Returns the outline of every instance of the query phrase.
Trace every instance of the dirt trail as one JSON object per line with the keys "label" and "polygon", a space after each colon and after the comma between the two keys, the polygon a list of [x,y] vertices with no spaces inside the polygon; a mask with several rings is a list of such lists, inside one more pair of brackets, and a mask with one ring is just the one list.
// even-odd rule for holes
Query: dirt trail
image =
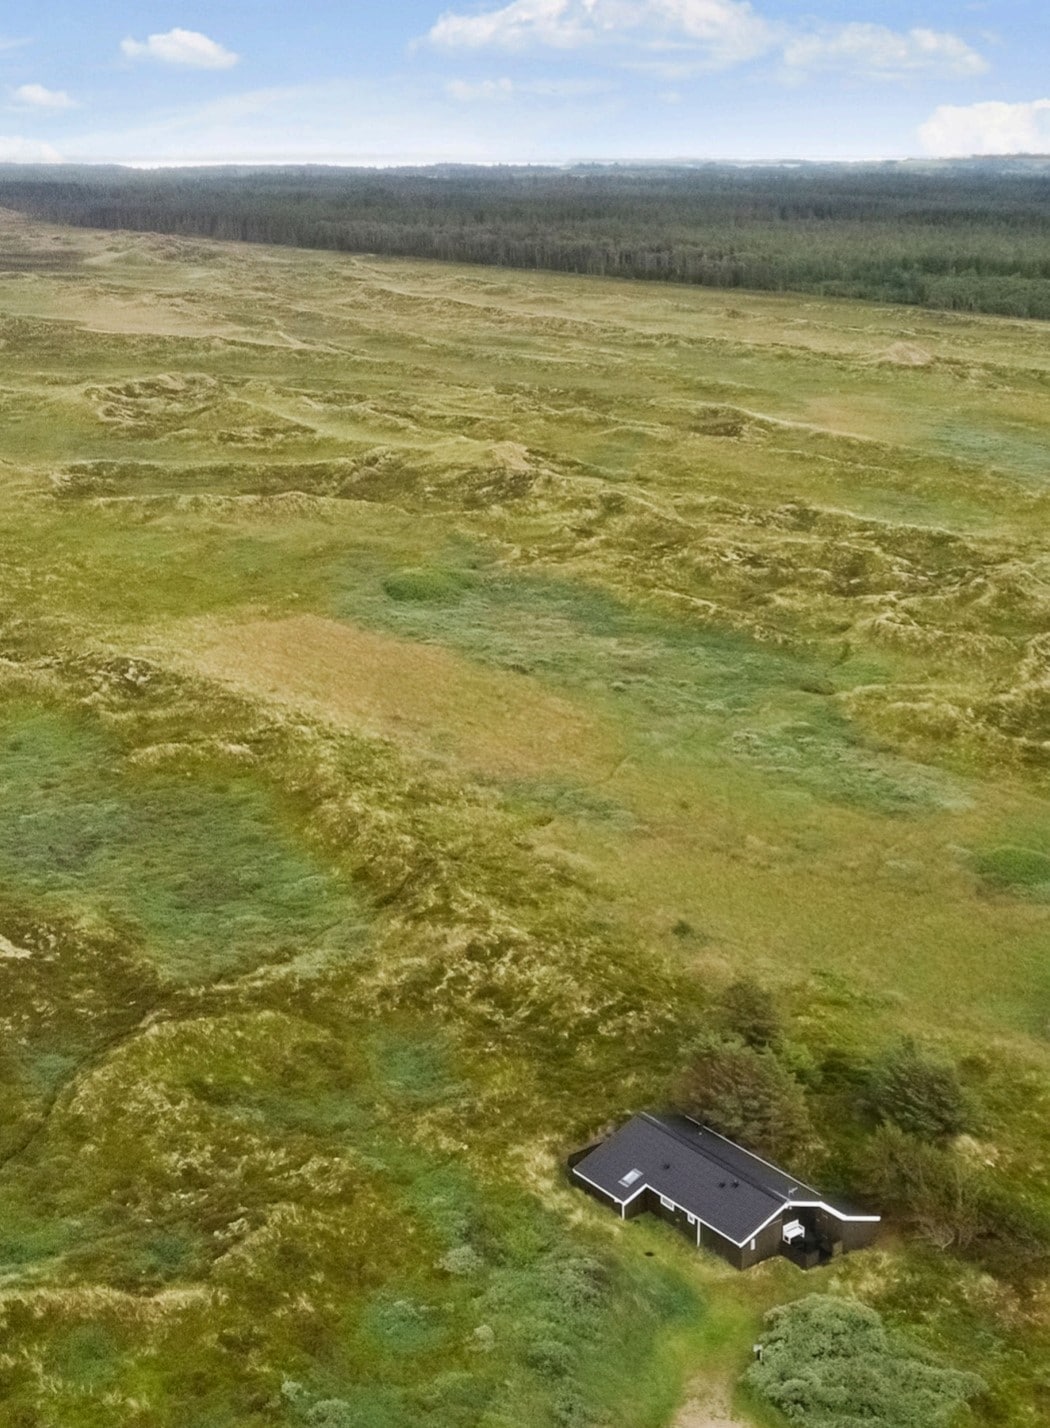
{"label": "dirt trail", "polygon": [[691,1388],[690,1395],[680,1410],[672,1428],[748,1428],[747,1424],[733,1415],[730,1405],[730,1385],[699,1379]]}

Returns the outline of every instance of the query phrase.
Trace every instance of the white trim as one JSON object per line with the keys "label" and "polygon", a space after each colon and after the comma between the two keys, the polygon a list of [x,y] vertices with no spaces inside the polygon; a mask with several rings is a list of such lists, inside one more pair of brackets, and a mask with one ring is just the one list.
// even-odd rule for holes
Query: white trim
{"label": "white trim", "polygon": [[790,1202],[780,1205],[779,1210],[774,1210],[768,1220],[763,1220],[757,1229],[752,1231],[750,1235],[744,1235],[743,1240],[733,1241],[738,1250],[742,1250],[747,1241],[757,1239],[763,1230],[768,1230],[773,1221],[791,1207]]}
{"label": "white trim", "polygon": [[881,1216],[875,1215],[863,1215],[853,1214],[842,1211],[822,1200],[810,1201],[797,1200],[793,1198],[787,1203],[789,1208],[817,1208],[825,1210],[841,1221],[851,1223],[856,1222],[877,1223],[881,1222]]}
{"label": "white trim", "polygon": [[[791,1199],[785,1201],[764,1221],[740,1241],[736,1241],[722,1231],[697,1216],[698,1236],[697,1243],[700,1244],[699,1231],[701,1226],[708,1228],[722,1239],[740,1249],[753,1240],[779,1216],[792,1209],[801,1208],[812,1208],[823,1209],[844,1223],[881,1223],[881,1216],[847,1214],[821,1200],[805,1201]],[[614,1205],[619,1206],[622,1220],[626,1218],[626,1207],[647,1190],[651,1190],[659,1196],[662,1204],[667,1200],[670,1207],[687,1215],[693,1213],[645,1182],[631,1196],[622,1200],[573,1167],[570,1173],[595,1188],[607,1199],[611,1199]]]}
{"label": "white trim", "polygon": [[607,1199],[611,1199],[615,1205],[622,1205],[626,1202],[624,1202],[600,1185],[581,1172],[577,1167],[572,1167],[570,1171],[571,1175],[584,1181],[600,1192]]}
{"label": "white trim", "polygon": [[621,1217],[625,1217],[626,1207],[647,1190],[651,1190],[658,1195],[664,1207],[677,1210],[696,1221],[698,1233],[697,1243],[700,1244],[699,1233],[701,1227],[707,1228],[729,1243],[737,1243],[710,1224],[669,1197],[662,1194],[646,1182],[632,1195],[625,1200],[610,1196],[610,1193],[574,1168],[571,1173],[586,1181],[597,1189],[607,1198],[611,1198],[621,1208]]}
{"label": "white trim", "polygon": [[[750,1234],[738,1242],[697,1215],[697,1227],[704,1226],[727,1242],[741,1249],[766,1228],[780,1215],[790,1208],[825,1208],[842,1220],[851,1221],[880,1222],[880,1216],[850,1217],[821,1202],[799,1202],[789,1201],[780,1206]],[[645,1181],[633,1194],[625,1199],[617,1197],[574,1167],[571,1173],[591,1186],[620,1209],[621,1218],[626,1219],[626,1207],[647,1190],[654,1189]],[[662,1202],[668,1199],[671,1208],[681,1211],[687,1215],[692,1213],[672,1199],[655,1190]]]}
{"label": "white trim", "polygon": [[[847,1223],[861,1222],[866,1223],[881,1223],[881,1216],[861,1216],[849,1215],[836,1209],[822,1201],[804,1201],[788,1200],[754,1230],[755,1237],[766,1228],[779,1216],[790,1210],[800,1208],[816,1208],[825,1210],[840,1220]],[[737,1242],[739,1247],[743,1247],[743,1242]]]}

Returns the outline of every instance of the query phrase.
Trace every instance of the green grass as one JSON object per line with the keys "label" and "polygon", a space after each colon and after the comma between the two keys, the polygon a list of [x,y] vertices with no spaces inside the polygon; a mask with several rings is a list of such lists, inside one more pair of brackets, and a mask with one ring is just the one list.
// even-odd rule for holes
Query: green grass
{"label": "green grass", "polygon": [[885,668],[838,664],[816,651],[777,652],[746,637],[635,608],[597,587],[469,567],[451,571],[442,566],[413,570],[411,587],[429,594],[401,594],[401,574],[381,580],[387,603],[366,585],[353,587],[335,603],[339,613],[417,640],[451,647],[476,662],[529,675],[603,708],[610,720],[630,731],[642,757],[658,746],[663,756],[702,764],[723,761],[759,769],[782,786],[793,786],[815,798],[892,814],[966,806],[968,794],[950,778],[896,755],[863,735],[829,698],[860,677],[871,683],[890,678]]}
{"label": "green grass", "polygon": [[[730,1398],[767,1306],[815,1289],[857,1293],[941,1357],[987,1376],[999,1424],[1029,1428],[1045,1409],[1045,1330],[1013,1279],[903,1236],[807,1281],[785,1264],[734,1277],[655,1224],[622,1225],[564,1185],[559,1162],[609,1123],[665,1096],[719,986],[748,970],[772,986],[826,1129],[832,1177],[866,1133],[849,1090],[865,1059],[904,1032],[957,1059],[979,1111],[970,1154],[1044,1210],[1050,1098],[1044,556],[1050,513],[1033,454],[1046,439],[1043,329],[808,299],[711,293],[297,253],[77,233],[70,242],[105,262],[0,277],[0,476],[5,578],[0,615],[0,1299],[6,1327],[0,1401],[19,1425],[107,1428],[115,1412],[142,1428],[267,1428],[277,1423],[449,1428],[666,1428],[690,1379]],[[886,356],[903,339],[936,359],[910,368]],[[741,1421],[774,1421],[741,1392]],[[271,667],[264,633],[291,630]],[[28,250],[50,253],[47,231],[28,229]]]}
{"label": "green grass", "polygon": [[35,894],[58,907],[83,907],[126,923],[165,977],[186,981],[208,979],[319,946],[349,956],[358,938],[359,909],[326,869],[297,846],[268,794],[232,769],[224,777],[148,776],[123,767],[118,744],[97,729],[46,710],[4,710],[0,730],[0,775],[6,793],[0,821],[0,874],[19,895]]}
{"label": "green grass", "polygon": [[992,889],[1015,892],[1042,900],[1050,896],[1050,856],[1034,848],[1002,845],[973,857],[975,871]]}

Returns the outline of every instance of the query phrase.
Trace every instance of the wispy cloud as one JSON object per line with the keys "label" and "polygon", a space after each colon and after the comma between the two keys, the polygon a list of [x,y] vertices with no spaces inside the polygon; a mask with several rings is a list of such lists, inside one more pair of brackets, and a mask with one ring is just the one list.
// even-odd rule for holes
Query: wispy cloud
{"label": "wispy cloud", "polygon": [[459,51],[552,49],[620,51],[618,61],[637,69],[647,67],[668,78],[682,78],[705,70],[724,69],[775,54],[781,57],[787,74],[797,77],[820,69],[895,80],[919,72],[971,77],[987,70],[987,61],[959,35],[918,27],[901,32],[879,24],[855,23],[814,27],[772,22],[745,0],[514,0],[503,7],[472,13],[448,11],[439,18],[425,38],[435,47]]}
{"label": "wispy cloud", "polygon": [[[414,76],[378,76],[256,90],[153,114],[136,123],[106,124],[97,105],[90,111],[104,120],[97,129],[78,126],[78,133],[63,138],[65,161],[123,162],[148,166],[206,163],[330,163],[376,165],[457,162],[562,162],[605,150],[618,84],[598,77],[554,76],[551,82],[521,80],[526,89],[513,88],[509,102],[454,102],[442,83],[420,84]],[[544,101],[541,91],[553,89],[567,97]],[[484,110],[484,123],[479,122],[478,107]]]}
{"label": "wispy cloud", "polygon": [[606,81],[586,79],[556,79],[514,80],[508,77],[475,80],[453,79],[446,83],[445,92],[458,102],[503,101],[519,97],[525,98],[576,99],[608,93],[612,86]]}
{"label": "wispy cloud", "polygon": [[899,32],[877,24],[852,23],[794,37],[784,46],[783,59],[788,68],[798,71],[821,69],[846,69],[879,78],[898,78],[921,71],[963,76],[981,74],[988,69],[987,60],[955,34],[922,28]]}
{"label": "wispy cloud", "polygon": [[16,108],[41,111],[62,111],[77,107],[76,103],[67,92],[49,89],[38,83],[26,83],[12,90],[12,102]]}
{"label": "wispy cloud", "polygon": [[165,33],[152,34],[144,41],[127,38],[121,42],[121,52],[130,60],[146,59],[177,66],[205,69],[229,69],[238,63],[239,56],[204,34],[180,28],[175,28]]}
{"label": "wispy cloud", "polygon": [[1027,102],[1012,103],[999,101],[982,102],[967,106],[939,106],[919,131],[919,137],[927,153],[940,157],[963,157],[978,155],[1050,152],[1050,97]]}
{"label": "wispy cloud", "polygon": [[513,80],[504,77],[499,79],[485,79],[474,82],[461,79],[450,80],[445,86],[447,94],[456,101],[463,102],[509,100],[516,92]]}
{"label": "wispy cloud", "polygon": [[0,136],[0,163],[62,163],[62,155],[50,144],[17,136]]}
{"label": "wispy cloud", "polygon": [[745,0],[515,0],[502,8],[471,14],[448,12],[440,17],[427,36],[431,43],[442,48],[521,50],[537,46],[569,49],[634,41],[655,49],[681,43],[703,52],[711,66],[721,67],[752,58],[773,46],[774,30]]}

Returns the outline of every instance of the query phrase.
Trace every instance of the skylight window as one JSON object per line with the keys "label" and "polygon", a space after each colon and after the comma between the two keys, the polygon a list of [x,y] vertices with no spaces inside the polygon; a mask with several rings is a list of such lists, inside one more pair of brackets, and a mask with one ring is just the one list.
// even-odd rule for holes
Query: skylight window
{"label": "skylight window", "polygon": [[636,1168],[631,1170],[620,1179],[620,1186],[629,1187],[642,1177],[642,1171]]}

